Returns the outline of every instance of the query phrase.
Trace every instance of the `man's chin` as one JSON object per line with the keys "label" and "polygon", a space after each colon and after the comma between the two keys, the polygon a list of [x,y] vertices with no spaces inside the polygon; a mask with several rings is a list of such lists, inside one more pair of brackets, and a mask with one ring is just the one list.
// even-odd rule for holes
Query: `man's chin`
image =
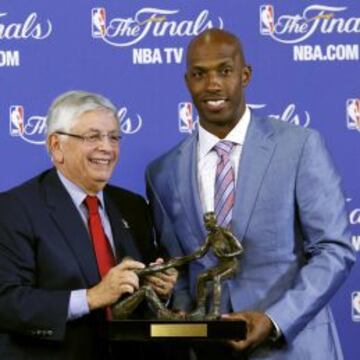
{"label": "man's chin", "polygon": [[231,118],[231,113],[228,109],[224,108],[222,109],[210,111],[208,110],[200,112],[200,118],[204,119],[208,122],[215,123],[219,122],[220,123],[226,123],[229,118]]}
{"label": "man's chin", "polygon": [[97,169],[97,170],[92,172],[91,176],[94,181],[105,182],[109,181],[110,178],[113,172],[113,169],[110,170],[109,168],[105,169]]}
{"label": "man's chin", "polygon": [[110,176],[106,176],[108,177],[100,177],[95,179],[95,182],[100,185],[105,186],[108,182],[110,180]]}
{"label": "man's chin", "polygon": [[92,183],[97,187],[104,188],[107,183],[108,183],[110,179],[110,175],[102,176],[97,175],[99,176],[94,176],[93,179]]}
{"label": "man's chin", "polygon": [[220,127],[224,127],[228,125],[231,121],[226,117],[222,114],[218,113],[220,114],[212,114],[212,116],[207,116],[205,121],[203,122],[205,123],[214,126]]}

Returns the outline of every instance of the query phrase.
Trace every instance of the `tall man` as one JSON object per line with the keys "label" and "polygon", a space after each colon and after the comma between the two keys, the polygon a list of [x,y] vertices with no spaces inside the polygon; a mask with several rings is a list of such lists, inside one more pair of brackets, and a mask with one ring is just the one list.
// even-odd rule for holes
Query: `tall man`
{"label": "tall man", "polygon": [[[245,104],[244,90],[251,79],[251,68],[246,63],[240,42],[233,34],[217,29],[204,31],[190,42],[187,53],[186,83],[199,114],[199,130],[151,164],[147,170],[147,187],[157,230],[161,237],[161,242],[171,256],[182,256],[198,249],[207,236],[202,220],[204,212],[215,210],[220,225],[229,228],[241,242],[244,249],[239,268],[234,278],[224,282],[221,308],[224,320],[243,320],[247,322],[248,335],[246,340],[230,342],[233,351],[226,357],[226,348],[206,346],[198,349],[198,358],[212,359],[247,356],[251,359],[325,360],[342,358],[338,337],[328,302],[345,279],[354,261],[339,178],[334,169],[320,136],[316,131],[293,126],[274,119],[257,117]],[[174,299],[174,308],[187,311],[193,308],[196,279],[199,273],[216,264],[216,258],[210,254],[190,264],[187,272],[179,280]]]}
{"label": "tall man", "polygon": [[[75,91],[64,94],[56,99],[50,108],[47,119],[47,145],[55,168],[46,171],[22,185],[0,195],[0,359],[87,359],[108,359],[110,350],[101,335],[106,319],[111,317],[110,306],[127,294],[136,291],[139,286],[139,280],[134,270],[145,267],[143,262],[149,262],[154,252],[151,223],[144,198],[130,192],[107,184],[118,159],[120,134],[116,107],[107,99],[97,94]],[[161,296],[166,297],[170,292],[177,274],[164,273],[147,280]],[[141,355],[134,352],[135,360]]]}

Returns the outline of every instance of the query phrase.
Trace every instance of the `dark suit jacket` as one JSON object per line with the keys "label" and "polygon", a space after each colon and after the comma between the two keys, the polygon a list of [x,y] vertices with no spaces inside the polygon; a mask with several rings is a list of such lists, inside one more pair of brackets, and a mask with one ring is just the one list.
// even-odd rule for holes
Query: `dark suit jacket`
{"label": "dark suit jacket", "polygon": [[[104,312],[99,310],[74,321],[67,322],[68,304],[71,290],[91,287],[100,281],[90,237],[71,198],[58,178],[56,171],[52,168],[22,185],[0,195],[0,359],[103,359],[107,346],[102,347],[99,338],[103,330]],[[118,262],[126,255],[144,262],[149,262],[154,253],[151,223],[149,219],[147,205],[142,197],[126,190],[107,185],[104,190],[105,205],[111,224]]]}

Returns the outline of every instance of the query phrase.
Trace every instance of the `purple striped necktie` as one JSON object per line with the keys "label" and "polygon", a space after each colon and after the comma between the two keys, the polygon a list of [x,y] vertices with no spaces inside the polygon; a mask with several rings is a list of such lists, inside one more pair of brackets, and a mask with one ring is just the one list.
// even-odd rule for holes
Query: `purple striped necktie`
{"label": "purple striped necktie", "polygon": [[229,157],[234,145],[231,141],[220,141],[215,145],[214,149],[219,157],[217,165],[215,181],[214,205],[214,209],[216,216],[218,225],[226,228],[230,227],[232,216],[233,207],[235,199],[235,177],[234,170]]}

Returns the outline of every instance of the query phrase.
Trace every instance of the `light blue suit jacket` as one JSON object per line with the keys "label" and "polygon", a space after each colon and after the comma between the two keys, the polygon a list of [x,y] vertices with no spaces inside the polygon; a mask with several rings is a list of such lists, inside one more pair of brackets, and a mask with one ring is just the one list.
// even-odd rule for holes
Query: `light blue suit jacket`
{"label": "light blue suit jacket", "polygon": [[[242,243],[245,250],[236,276],[223,285],[222,312],[252,310],[266,311],[279,326],[287,342],[281,349],[272,348],[260,348],[251,359],[311,359],[318,360],[343,359],[331,312],[327,304],[347,276],[355,258],[351,245],[344,199],[340,186],[340,178],[336,173],[321,138],[316,131],[290,125],[274,119],[260,118],[252,115],[240,162],[231,230]],[[149,165],[147,172],[147,188],[160,243],[172,257],[191,253],[197,249],[206,237],[197,183],[197,135],[196,133]],[[189,270],[179,282],[175,298],[175,307],[189,310],[195,294],[196,277],[199,272],[216,264],[216,259],[211,253],[190,265]]]}

